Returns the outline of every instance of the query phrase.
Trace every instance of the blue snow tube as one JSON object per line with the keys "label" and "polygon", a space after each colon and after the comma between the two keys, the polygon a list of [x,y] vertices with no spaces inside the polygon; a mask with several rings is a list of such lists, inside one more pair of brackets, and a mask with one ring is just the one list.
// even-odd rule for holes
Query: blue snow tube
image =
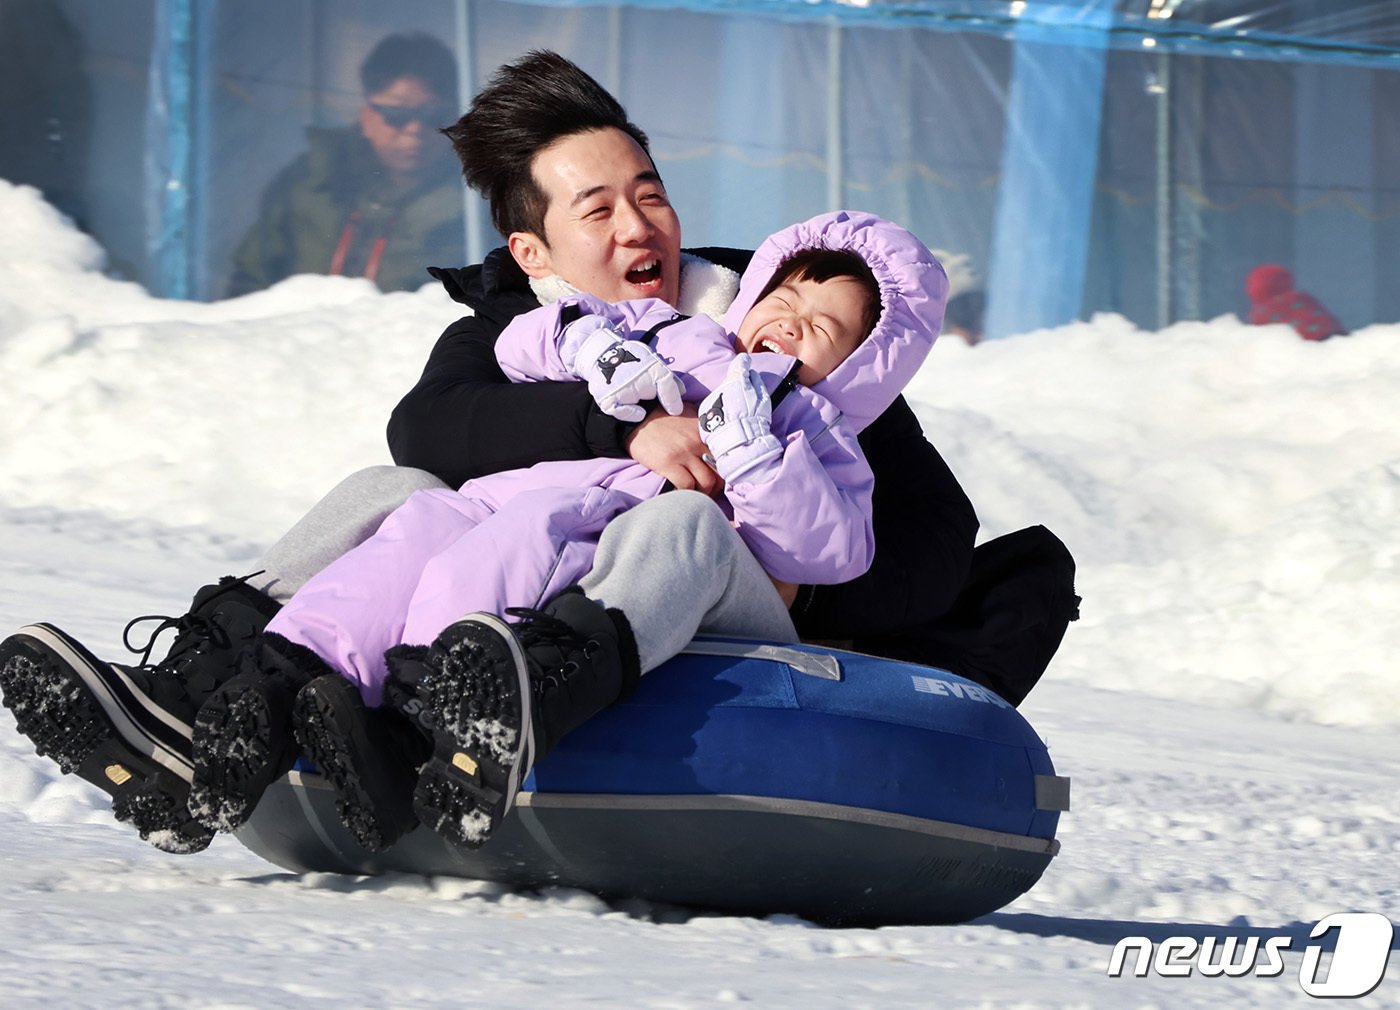
{"label": "blue snow tube", "polygon": [[486,848],[463,853],[421,827],[382,854],[366,853],[339,824],[329,787],[315,774],[295,772],[272,788],[238,837],[257,853],[292,870],[450,874],[526,886],[575,886],[603,895],[751,914],[789,913],[836,926],[961,922],[1000,908],[1033,886],[1058,850],[1058,814],[1068,808],[1068,780],[1056,775],[1043,741],[1016,710],[993,693],[944,670],[809,646],[784,646],[729,639],[702,639],[646,677],[633,695],[573,732],[528,778],[515,809]]}

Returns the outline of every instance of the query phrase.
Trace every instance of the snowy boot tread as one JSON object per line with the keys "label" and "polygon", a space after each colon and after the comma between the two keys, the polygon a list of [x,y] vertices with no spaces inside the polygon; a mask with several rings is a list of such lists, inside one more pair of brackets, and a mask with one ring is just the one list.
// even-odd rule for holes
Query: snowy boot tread
{"label": "snowy boot tread", "polygon": [[421,773],[415,793],[415,809],[422,822],[455,844],[470,849],[485,844],[512,808],[524,777],[569,732],[634,689],[641,673],[632,629],[620,611],[605,608],[573,586],[557,595],[542,609],[506,608],[518,621],[512,625],[489,613],[472,614],[445,630],[420,659],[410,652],[392,650],[386,655],[392,672],[386,695],[403,714],[427,720],[432,726],[435,751]]}
{"label": "snowy boot tread", "polygon": [[73,773],[111,795],[114,817],[135,827],[142,838],[163,851],[180,854],[202,851],[214,835],[190,816],[187,806],[191,776],[190,727],[150,699],[121,667],[100,660],[61,629],[45,623],[25,626],[0,643],[0,689],[21,733],[33,742],[38,753],[55,761],[64,773]]}
{"label": "snowy boot tread", "polygon": [[296,737],[304,754],[335,789],[337,813],[360,845],[372,852],[384,851],[419,822],[413,810],[413,789],[429,744],[426,734],[389,709],[369,709],[364,703],[356,686],[338,674],[326,674],[310,682],[297,696],[293,719]]}
{"label": "snowy boot tread", "polygon": [[244,658],[244,670],[212,693],[197,713],[192,734],[193,773],[189,798],[190,814],[212,831],[233,831],[245,823],[266,787],[290,770],[298,755],[292,727],[293,709],[300,688],[329,669],[311,650],[272,633],[265,633]]}
{"label": "snowy boot tread", "polygon": [[444,631],[427,655],[425,673],[416,687],[436,725],[433,754],[421,772],[414,794],[414,809],[420,821],[455,844],[472,850],[486,843],[509,811],[528,766],[532,717],[529,669],[519,642],[509,626],[494,614],[474,614]]}

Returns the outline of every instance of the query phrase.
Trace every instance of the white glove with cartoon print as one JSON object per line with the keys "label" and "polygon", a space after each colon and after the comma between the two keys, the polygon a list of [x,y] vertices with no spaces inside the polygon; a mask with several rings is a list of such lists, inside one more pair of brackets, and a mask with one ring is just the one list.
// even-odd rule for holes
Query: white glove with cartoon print
{"label": "white glove with cartoon print", "polygon": [[658,400],[669,415],[682,413],[684,386],[657,354],[645,344],[631,339],[613,323],[599,315],[586,315],[565,326],[560,343],[560,354],[565,367],[588,384],[589,390],[602,411],[622,421],[641,422],[648,412],[639,403],[652,399]]}
{"label": "white glove with cartoon print", "polygon": [[729,485],[742,478],[753,483],[762,483],[772,478],[779,469],[784,448],[778,438],[771,433],[772,402],[760,376],[752,368],[751,355],[745,353],[737,356],[730,366],[725,381],[705,398],[699,409],[700,434],[707,447],[715,469]]}

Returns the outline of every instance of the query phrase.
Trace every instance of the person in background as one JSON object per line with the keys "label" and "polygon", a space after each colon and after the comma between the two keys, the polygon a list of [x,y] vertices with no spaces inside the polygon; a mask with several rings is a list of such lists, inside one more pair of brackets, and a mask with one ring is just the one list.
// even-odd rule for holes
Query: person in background
{"label": "person in background", "polygon": [[1305,340],[1320,341],[1339,335],[1346,335],[1349,331],[1313,296],[1296,289],[1292,273],[1284,267],[1276,264],[1264,264],[1253,269],[1246,280],[1246,291],[1251,303],[1248,322],[1255,325],[1282,323],[1290,324]]}
{"label": "person in background", "polygon": [[970,346],[974,346],[984,338],[983,323],[986,304],[986,293],[980,289],[964,290],[951,297],[947,303],[944,327],[944,333],[961,337]]}
{"label": "person in background", "polygon": [[424,34],[386,36],[368,55],[360,70],[364,99],[354,125],[307,130],[308,150],[279,173],[263,192],[259,217],[238,246],[227,293],[235,297],[295,274],[310,273],[366,277],[386,291],[415,289],[430,280],[423,269],[426,263],[459,262],[463,254],[463,186],[452,150],[437,128],[456,119],[457,69],[452,54],[442,43]]}

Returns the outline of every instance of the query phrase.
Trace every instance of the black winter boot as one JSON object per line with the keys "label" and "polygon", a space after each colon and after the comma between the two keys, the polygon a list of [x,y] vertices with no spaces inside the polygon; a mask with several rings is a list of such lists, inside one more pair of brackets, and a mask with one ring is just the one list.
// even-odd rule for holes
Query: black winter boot
{"label": "black winter boot", "polygon": [[[48,623],[23,627],[0,643],[0,688],[21,732],[33,742],[38,753],[54,760],[64,773],[74,773],[111,795],[115,818],[133,825],[144,839],[164,851],[181,854],[202,851],[213,835],[189,816],[187,805],[192,770],[191,723],[202,698],[231,673],[233,657],[274,615],[281,606],[240,579],[228,577],[197,591],[188,613],[178,618],[163,618],[137,666],[102,661],[71,635]],[[165,628],[177,628],[177,638],[166,659],[154,665],[148,662],[154,638]]]}
{"label": "black winter boot", "polygon": [[363,848],[373,852],[385,850],[419,823],[413,809],[413,793],[421,765],[431,756],[432,738],[425,729],[388,707],[367,708],[356,686],[338,674],[327,674],[310,681],[297,696],[293,718],[296,737],[304,753],[335,788],[337,809],[343,823]]}
{"label": "black winter boot", "polygon": [[[150,670],[148,690],[188,725],[213,690],[240,672],[240,658],[279,611],[282,604],[246,583],[249,576],[238,578],[227,576],[196,591],[189,613],[175,619],[154,615],[132,619],[123,635],[128,650],[142,653],[142,670]],[[165,658],[158,665],[147,662],[159,634],[173,628],[177,636]],[[130,645],[130,630],[139,623],[153,620],[160,621],[141,651]]]}
{"label": "black winter boot", "polygon": [[487,842],[513,804],[521,783],[535,764],[548,754],[567,733],[632,691],[640,676],[637,648],[628,622],[619,610],[607,610],[575,587],[554,598],[541,610],[511,607],[506,613],[520,619],[512,625],[491,614],[474,614],[444,630],[420,662],[403,661],[390,677],[388,699],[401,713],[433,723],[433,754],[421,771],[414,794],[414,809],[420,821],[457,845],[474,849]]}
{"label": "black winter boot", "polygon": [[233,831],[246,822],[267,786],[290,770],[298,755],[292,724],[294,703],[300,690],[318,676],[335,673],[315,652],[276,633],[264,632],[242,658],[242,670],[210,695],[196,715],[192,736],[193,773],[189,794],[189,811],[194,818],[212,831]]}

